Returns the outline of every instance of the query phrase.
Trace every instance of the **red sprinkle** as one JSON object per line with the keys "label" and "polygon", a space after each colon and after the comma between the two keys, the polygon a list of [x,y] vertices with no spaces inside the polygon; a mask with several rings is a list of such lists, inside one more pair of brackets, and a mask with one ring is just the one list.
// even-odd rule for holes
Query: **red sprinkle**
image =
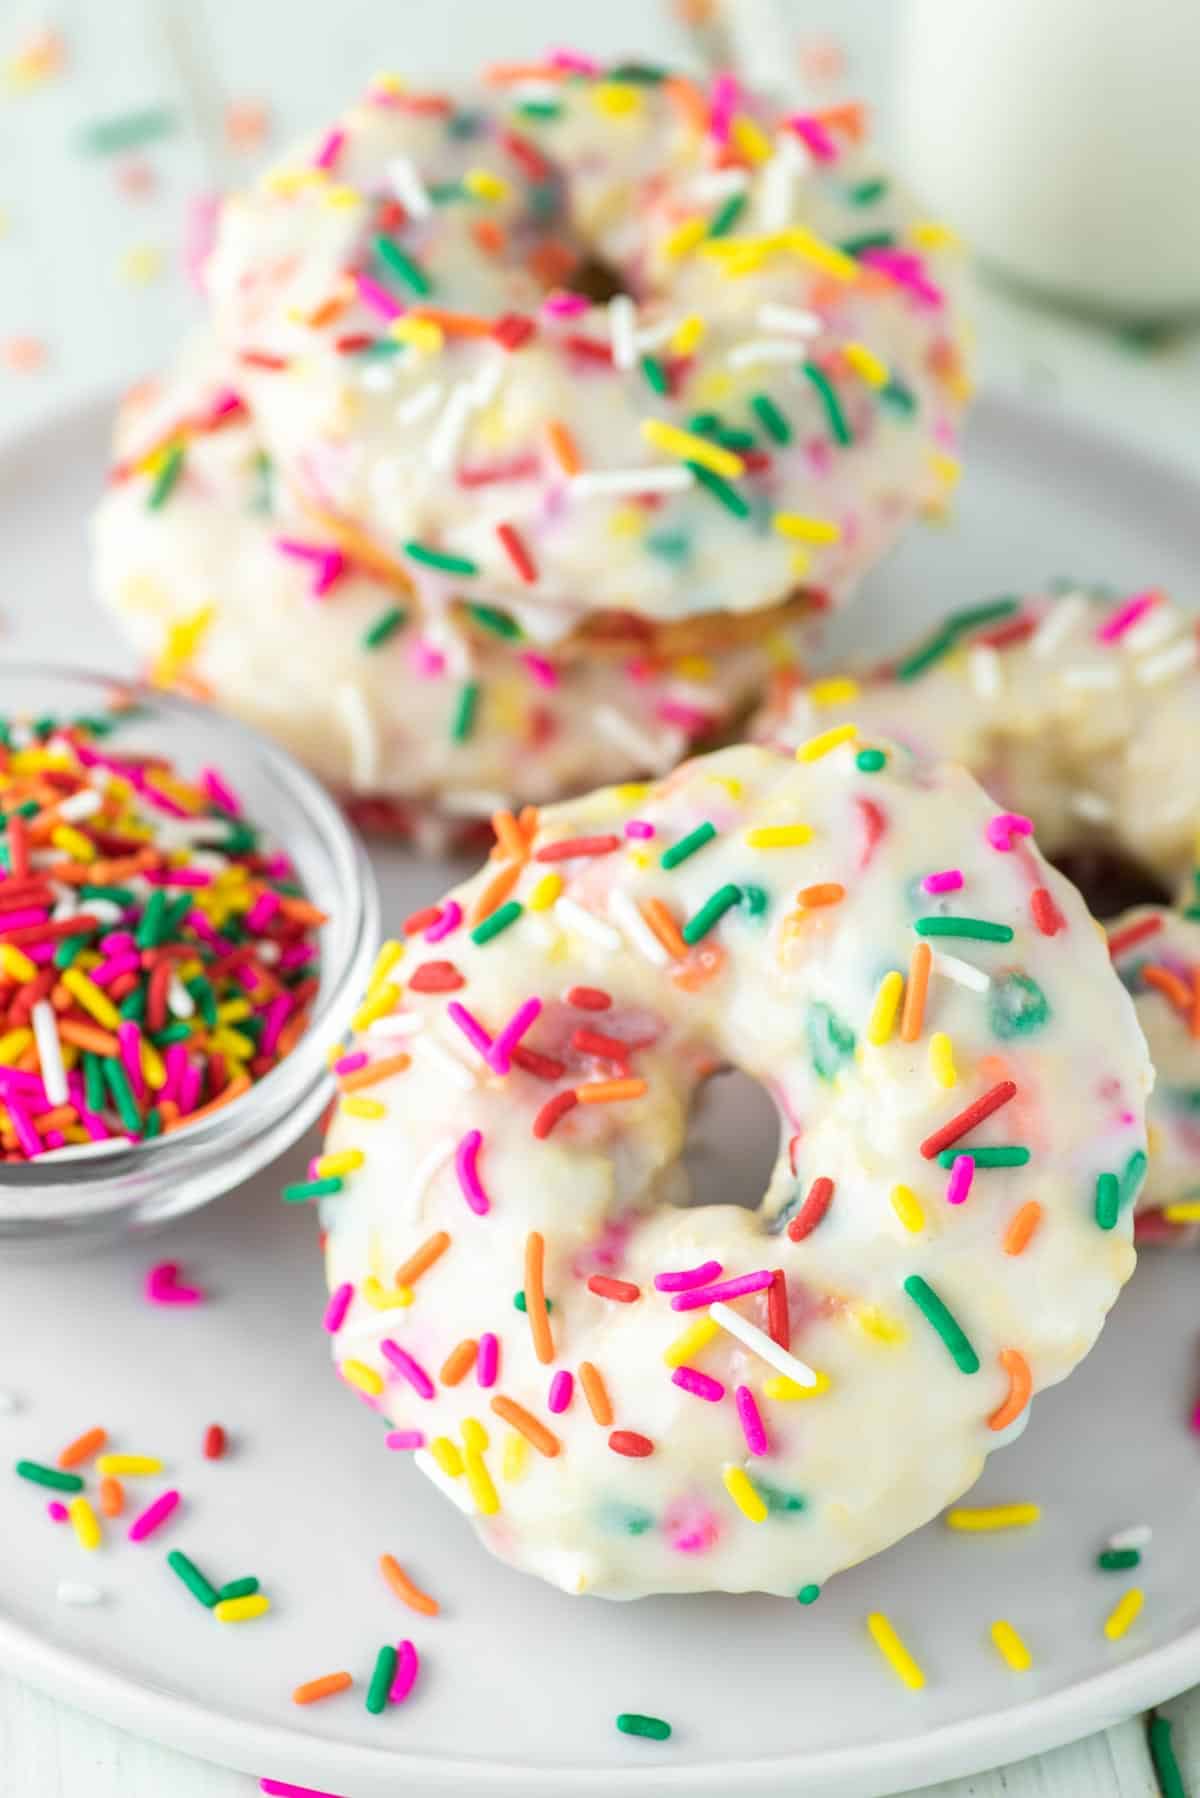
{"label": "red sprinkle", "polygon": [[611,365],[613,360],[611,346],[606,342],[590,338],[577,334],[568,334],[561,340],[568,351],[582,358]]}
{"label": "red sprinkle", "polygon": [[1037,887],[1031,895],[1030,908],[1034,923],[1040,932],[1048,936],[1052,936],[1065,926],[1065,921],[1048,889],[1044,887]]}
{"label": "red sprinkle", "polygon": [[592,1011],[603,1011],[611,1008],[613,1002],[611,996],[603,990],[589,987],[577,986],[569,989],[566,995],[566,1002],[574,1008]]}
{"label": "red sprinkle", "polygon": [[501,134],[502,146],[522,167],[531,180],[536,182],[547,179],[554,171],[537,149],[529,140],[512,131],[506,131]]}
{"label": "red sprinkle", "polygon": [[854,801],[863,819],[865,837],[865,841],[859,865],[863,869],[869,864],[879,841],[886,829],[886,818],[884,812],[873,800],[858,795]]}
{"label": "red sprinkle", "polygon": [[411,990],[419,992],[441,992],[458,990],[467,983],[452,962],[442,960],[425,963],[414,970],[409,978],[408,984]]}
{"label": "red sprinkle", "polygon": [[563,1116],[577,1105],[578,1101],[573,1089],[567,1089],[555,1095],[544,1104],[535,1117],[533,1124],[533,1133],[537,1139],[545,1139]]}
{"label": "red sprinkle", "polygon": [[227,1446],[227,1438],[225,1430],[220,1424],[215,1423],[208,1426],[204,1436],[203,1445],[203,1454],[205,1458],[212,1460],[219,1459],[224,1456]]}
{"label": "red sprinkle", "polygon": [[1164,927],[1162,917],[1152,916],[1143,919],[1110,937],[1108,946],[1111,959],[1115,960],[1128,949],[1156,934]]}
{"label": "red sprinkle", "polygon": [[551,862],[578,857],[595,856],[610,853],[620,847],[622,839],[613,833],[599,836],[568,839],[545,845],[536,851],[534,859],[539,862]]}
{"label": "red sprinkle", "polygon": [[785,1273],[782,1269],[774,1269],[772,1277],[772,1283],[768,1291],[768,1335],[785,1350],[790,1349],[790,1320]]}
{"label": "red sprinkle", "polygon": [[812,1232],[822,1220],[831,1202],[834,1192],[834,1182],[829,1178],[822,1176],[815,1179],[800,1209],[787,1224],[787,1233],[792,1242],[798,1242]]}
{"label": "red sprinkle", "polygon": [[524,541],[514,526],[506,522],[496,524],[496,535],[507,554],[521,580],[528,584],[534,584],[537,579],[537,568]]}
{"label": "red sprinkle", "polygon": [[589,1028],[581,1027],[574,1031],[571,1040],[571,1047],[580,1052],[623,1063],[627,1061],[633,1045],[620,1039]]}
{"label": "red sprinkle", "polygon": [[553,1058],[539,1053],[522,1044],[517,1044],[510,1049],[510,1058],[512,1062],[526,1072],[537,1078],[550,1082],[558,1081],[566,1071],[565,1063]]}
{"label": "red sprinkle", "polygon": [[920,1144],[920,1152],[924,1158],[931,1159],[970,1132],[975,1126],[1007,1104],[1016,1095],[1017,1087],[1013,1081],[1007,1080],[998,1083]]}
{"label": "red sprinkle", "polygon": [[405,936],[414,935],[438,921],[441,916],[441,907],[437,905],[431,905],[417,911],[410,915],[404,920],[403,929]]}
{"label": "red sprinkle", "polygon": [[649,1456],[654,1452],[654,1442],[642,1434],[627,1430],[615,1430],[610,1433],[608,1440],[609,1447],[616,1452],[627,1457],[642,1458]]}
{"label": "red sprinkle", "polygon": [[588,1290],[598,1296],[611,1299],[621,1303],[632,1303],[641,1297],[641,1289],[636,1284],[597,1274],[591,1276],[588,1281]]}
{"label": "red sprinkle", "polygon": [[512,313],[503,315],[493,324],[491,333],[493,340],[500,343],[503,348],[513,351],[519,348],[534,335],[536,328],[534,320],[519,314]]}

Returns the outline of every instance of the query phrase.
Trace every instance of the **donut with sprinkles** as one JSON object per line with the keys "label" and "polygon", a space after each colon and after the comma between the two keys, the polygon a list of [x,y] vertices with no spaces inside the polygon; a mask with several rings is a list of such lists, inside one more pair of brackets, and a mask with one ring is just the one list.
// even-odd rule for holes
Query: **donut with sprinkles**
{"label": "donut with sprinkles", "polygon": [[[989,1452],[1023,1428],[1032,1395],[1066,1376],[1090,1347],[1133,1264],[1132,1205],[1146,1166],[1144,1111],[1151,1070],[1134,1012],[1080,896],[961,768],[916,761],[846,722],[816,734],[794,753],[744,746],[688,762],[659,784],[610,788],[522,819],[498,817],[495,853],[476,876],[412,917],[383,951],[336,1074],[340,1091],[323,1156],[286,1197],[320,1202],[330,1299],[325,1321],[339,1375],[500,1557],[569,1591],[624,1596],[709,1589],[801,1595],[920,1526],[974,1483]],[[776,1102],[781,1147],[759,1208],[691,1204],[682,1160],[690,1113],[707,1080],[730,1067],[758,1082]]]}
{"label": "donut with sprinkles", "polygon": [[[1133,997],[1158,1075],[1150,1106],[1150,1168],[1140,1201],[1139,1232],[1200,1219],[1200,882],[1194,868],[1200,824],[1200,766],[1180,750],[1191,740],[1200,711],[1200,645],[1196,622],[1155,588],[1123,595],[1064,583],[1057,591],[991,600],[952,615],[894,662],[803,684],[784,682],[755,725],[755,734],[787,745],[848,718],[904,744],[920,758],[949,758],[966,766],[1009,811],[1006,828],[1015,841],[1032,828],[1042,849],[1078,879],[1106,917],[1113,963]],[[1137,890],[1177,903],[1128,906]]]}

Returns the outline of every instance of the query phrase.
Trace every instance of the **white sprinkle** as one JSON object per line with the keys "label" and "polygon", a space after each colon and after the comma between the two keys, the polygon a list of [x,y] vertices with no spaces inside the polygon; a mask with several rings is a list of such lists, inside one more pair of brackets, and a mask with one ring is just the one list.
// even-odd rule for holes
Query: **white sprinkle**
{"label": "white sprinkle", "polygon": [[668,343],[685,321],[684,315],[666,319],[637,333],[636,346],[639,352],[653,351]]}
{"label": "white sprinkle", "polygon": [[639,769],[656,769],[668,766],[673,759],[667,737],[657,739],[650,737],[615,707],[606,704],[594,707],[591,714],[592,722],[598,730],[630,755]]}
{"label": "white sprinkle", "polygon": [[416,422],[431,413],[439,403],[443,389],[440,382],[432,381],[423,385],[396,406],[395,416],[397,423],[406,424]]}
{"label": "white sprinkle", "polygon": [[204,844],[215,845],[224,843],[230,833],[227,820],[211,817],[188,819],[163,818],[156,828],[160,842],[169,842],[173,846]]}
{"label": "white sprinkle", "polygon": [[611,349],[614,366],[621,371],[629,371],[635,366],[637,351],[635,328],[636,312],[634,302],[628,294],[616,294],[609,302],[607,310]]}
{"label": "white sprinkle", "polygon": [[[58,922],[73,917],[77,914],[80,908],[75,892],[67,889],[56,902],[51,913],[51,921]],[[90,915],[99,915],[97,906],[94,902],[89,904],[88,910]],[[118,907],[118,916],[120,911]]]}
{"label": "white sprinkle", "polygon": [[[433,1145],[418,1163],[409,1180],[407,1196],[412,1216],[419,1216],[429,1187],[438,1174],[455,1154],[456,1144],[454,1138],[445,1138]],[[433,1038],[422,1038],[421,1046],[427,1050]]]}
{"label": "white sprinkle", "polygon": [[1040,623],[1030,641],[1031,652],[1036,657],[1045,659],[1051,656],[1074,627],[1080,622],[1087,612],[1087,602],[1082,594],[1074,593],[1057,600]]}
{"label": "white sprinkle", "polygon": [[991,978],[986,972],[959,958],[936,950],[931,961],[935,972],[973,991],[985,992],[991,984]]}
{"label": "white sprinkle", "polygon": [[763,1331],[736,1312],[728,1304],[719,1301],[709,1305],[709,1314],[713,1321],[782,1374],[804,1387],[811,1388],[818,1386],[818,1377],[814,1370],[783,1348]]}
{"label": "white sprinkle", "polygon": [[480,410],[485,409],[492,402],[511,363],[508,354],[499,347],[486,346],[489,352],[469,384],[473,405]]}
{"label": "white sprinkle", "polygon": [[986,645],[972,647],[969,652],[967,662],[969,680],[976,695],[981,698],[990,700],[996,698],[1001,688],[1000,658],[996,649]]}
{"label": "white sprinkle", "polygon": [[476,1073],[461,1062],[457,1056],[431,1034],[420,1034],[413,1043],[414,1053],[436,1064],[443,1073],[457,1086],[464,1091],[473,1089],[477,1083]]}
{"label": "white sprinkle", "polygon": [[1140,1549],[1145,1547],[1151,1542],[1153,1531],[1149,1524],[1137,1524],[1115,1532],[1109,1536],[1106,1545],[1109,1549],[1117,1550],[1126,1549]]}
{"label": "white sprinkle", "polygon": [[437,472],[446,472],[451,468],[467,424],[468,418],[476,403],[472,384],[465,382],[452,390],[443,408],[441,415],[428,440],[427,453],[431,467]]}
{"label": "white sprinkle", "polygon": [[796,334],[806,338],[819,335],[823,327],[819,316],[806,310],[771,302],[759,306],[757,313],[758,323],[768,330]]}
{"label": "white sprinkle", "polygon": [[679,463],[617,470],[588,470],[572,477],[567,488],[571,495],[578,498],[657,492],[681,492],[692,486],[695,478],[693,472]]}
{"label": "white sprinkle", "polygon": [[475,1505],[465,1478],[452,1479],[442,1469],[427,1450],[422,1448],[413,1452],[411,1460],[441,1492],[461,1511],[468,1515],[474,1515]]}
{"label": "white sprinkle", "polygon": [[664,946],[652,932],[629,893],[615,887],[609,894],[608,909],[610,917],[624,932],[635,948],[654,965],[664,967],[668,965],[670,958]]}
{"label": "white sprinkle", "polygon": [[[90,899],[87,903],[87,913],[105,924],[114,924],[120,921],[124,915],[123,909],[115,900],[103,899]],[[77,904],[68,912],[61,912],[57,906],[53,914],[56,918],[62,915],[74,915],[81,908]]]}
{"label": "white sprinkle", "polygon": [[785,132],[776,138],[776,151],[760,170],[758,222],[762,231],[769,234],[782,230],[792,222],[794,185],[796,178],[807,172],[811,162],[810,154],[800,140]]}
{"label": "white sprinkle", "polygon": [[34,1004],[31,1015],[42,1079],[51,1107],[62,1106],[68,1102],[69,1094],[65,1067],[53,1007],[48,1000],[43,999]]}
{"label": "white sprinkle", "polygon": [[1139,684],[1146,686],[1159,684],[1194,667],[1197,659],[1197,643],[1194,637],[1188,637],[1155,655],[1138,665],[1135,676]]}
{"label": "white sprinkle", "polygon": [[1100,795],[1084,790],[1080,790],[1071,794],[1069,800],[1070,808],[1074,814],[1089,822],[1104,823],[1111,819],[1113,810],[1112,805]]}
{"label": "white sprinkle", "polygon": [[394,195],[414,218],[422,218],[430,215],[433,209],[431,199],[416,167],[410,158],[401,155],[388,162],[385,171]]}
{"label": "white sprinkle", "polygon": [[570,897],[564,896],[555,901],[554,910],[559,922],[569,930],[573,929],[600,947],[611,950],[621,947],[621,938],[618,932]]}
{"label": "white sprinkle", "polygon": [[103,803],[101,794],[93,788],[85,787],[63,799],[58,805],[58,814],[61,819],[69,823],[76,823],[95,814]]}
{"label": "white sprinkle", "polygon": [[426,1022],[424,1015],[413,1012],[398,1011],[372,1021],[363,1034],[371,1038],[380,1037],[389,1039],[414,1035],[425,1028]]}
{"label": "white sprinkle", "polygon": [[1060,678],[1065,686],[1079,690],[1111,690],[1116,688],[1122,683],[1119,669],[1113,666],[1076,666],[1063,669],[1060,673]]}
{"label": "white sprinkle", "polygon": [[379,776],[379,748],[377,732],[369,708],[361,690],[350,682],[338,683],[333,692],[334,708],[343,726],[349,744],[351,767],[350,772],[352,789],[366,792],[377,785]]}
{"label": "white sprinkle", "polygon": [[357,384],[362,390],[370,392],[388,392],[395,387],[397,379],[397,371],[392,362],[376,359],[361,364],[356,373]]}
{"label": "white sprinkle", "polygon": [[186,1019],[194,1016],[196,1008],[194,998],[177,975],[173,975],[167,987],[167,1006],[173,1016],[180,1019]]}
{"label": "white sprinkle", "polygon": [[736,193],[744,192],[749,180],[748,172],[740,168],[707,170],[694,177],[687,187],[688,197],[701,204],[722,200]]}
{"label": "white sprinkle", "polygon": [[93,1606],[102,1602],[103,1594],[99,1588],[89,1584],[61,1579],[56,1586],[56,1596],[59,1602],[75,1606]]}
{"label": "white sprinkle", "polygon": [[772,363],[795,363],[803,356],[803,346],[793,339],[764,339],[749,340],[738,345],[730,351],[727,360],[730,367],[739,368]]}
{"label": "white sprinkle", "polygon": [[1129,653],[1137,655],[1158,647],[1176,631],[1179,625],[1179,618],[1169,606],[1156,606],[1121,638],[1121,647]]}

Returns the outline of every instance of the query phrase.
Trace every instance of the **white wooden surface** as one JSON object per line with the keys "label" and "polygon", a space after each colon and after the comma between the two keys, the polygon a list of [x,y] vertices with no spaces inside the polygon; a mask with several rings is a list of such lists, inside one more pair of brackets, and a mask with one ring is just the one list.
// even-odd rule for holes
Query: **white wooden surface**
{"label": "white wooden surface", "polygon": [[[245,177],[255,160],[226,144],[222,118],[230,100],[266,100],[271,110],[270,148],[323,115],[379,68],[453,69],[469,36],[472,60],[537,53],[549,36],[602,53],[679,50],[680,37],[647,0],[604,0],[603,6],[523,0],[343,0],[322,6],[286,0],[57,0],[0,0],[0,347],[19,334],[44,341],[47,363],[37,373],[17,374],[0,362],[0,430],[5,433],[136,376],[165,359],[198,305],[182,271],[186,205],[197,196]],[[1195,466],[1200,436],[1200,345],[1186,339],[1149,354],[1119,343],[1110,331],[1030,309],[1008,296],[990,292],[980,304],[981,363],[986,379],[1027,388]],[[172,1753],[75,1712],[13,1679],[0,1677],[0,1798],[242,1798],[258,1781]],[[1146,1743],[1145,1720],[1138,1717],[1076,1745],[990,1773],[928,1789],[925,1798],[1149,1798],[1158,1791]],[[899,0],[782,0],[800,53],[835,35],[848,47],[846,83],[877,101],[886,121],[888,63]],[[154,181],[150,192],[131,199],[118,183],[126,157],[84,157],[76,143],[83,125],[135,109],[162,104],[175,110],[179,128],[141,155]],[[67,58],[62,75],[25,93],[6,87],[1,69],[30,36],[50,23],[62,32]],[[1166,1705],[1186,1779],[1200,1792],[1200,1696],[1200,1691]],[[162,257],[161,274],[141,286],[129,282],[128,254],[149,249]]]}

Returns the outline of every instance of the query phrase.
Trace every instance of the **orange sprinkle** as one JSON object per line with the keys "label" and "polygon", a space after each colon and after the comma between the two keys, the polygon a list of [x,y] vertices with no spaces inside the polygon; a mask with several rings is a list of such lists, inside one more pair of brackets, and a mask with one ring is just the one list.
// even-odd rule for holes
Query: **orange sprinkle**
{"label": "orange sprinkle", "polygon": [[57,1466],[61,1469],[70,1469],[102,1450],[106,1446],[108,1439],[107,1431],[101,1427],[95,1427],[83,1433],[67,1445],[60,1453],[57,1460]]}
{"label": "orange sprinkle", "polygon": [[567,71],[565,67],[550,63],[497,63],[488,65],[484,73],[484,81],[491,86],[510,86],[528,81],[561,83],[567,78]]}
{"label": "orange sprinkle", "polygon": [[319,927],[329,922],[328,914],[309,901],[293,895],[280,896],[280,911],[289,921]]}
{"label": "orange sprinkle", "polygon": [[660,899],[654,898],[643,902],[639,908],[645,921],[662,946],[677,960],[684,961],[688,957],[689,947],[682,937],[678,924],[666,903]]}
{"label": "orange sprinkle", "polygon": [[185,1127],[212,1114],[243,1094],[249,1089],[252,1083],[249,1074],[239,1073],[229,1083],[216,1098],[205,1105],[164,1125],[163,1130],[164,1135]]}
{"label": "orange sprinkle", "polygon": [[1190,1031],[1192,1036],[1200,1039],[1200,968],[1193,971],[1193,999],[1190,1016]]}
{"label": "orange sprinkle", "polygon": [[392,1075],[402,1073],[411,1065],[411,1057],[404,1052],[390,1057],[381,1058],[338,1078],[338,1091],[344,1094],[372,1085]]}
{"label": "orange sprinkle", "polygon": [[398,1598],[411,1609],[423,1615],[437,1616],[440,1608],[438,1601],[417,1587],[392,1555],[385,1552],[379,1559],[379,1567],[385,1579]]}
{"label": "orange sprinkle", "polygon": [[475,902],[471,916],[471,924],[478,924],[488,917],[504,903],[521,875],[524,862],[516,862],[504,865],[487,884]]}
{"label": "orange sprinkle", "polygon": [[909,978],[906,984],[899,1039],[911,1044],[919,1039],[923,1023],[928,984],[932,960],[932,950],[927,942],[921,941],[914,947],[910,960]]}
{"label": "orange sprinkle", "polygon": [[278,1058],[282,1059],[288,1055],[308,1029],[311,1014],[306,1010],[293,1014],[281,1031],[277,1040]]}
{"label": "orange sprinkle", "polygon": [[866,129],[866,110],[862,102],[847,102],[820,110],[814,115],[819,122],[832,130],[841,130],[853,143],[861,142]]}
{"label": "orange sprinkle", "polygon": [[349,1688],[353,1682],[351,1674],[345,1671],[341,1671],[306,1682],[296,1687],[292,1694],[293,1702],[299,1705],[306,1705],[333,1695]]}
{"label": "orange sprinkle", "polygon": [[120,1516],[124,1508],[124,1488],[120,1479],[112,1475],[101,1478],[99,1489],[99,1498],[100,1508],[105,1517],[114,1518]]}
{"label": "orange sprinkle", "polygon": [[575,1097],[580,1104],[604,1103],[642,1097],[647,1089],[647,1083],[644,1079],[633,1077],[587,1083],[575,1089]]}
{"label": "orange sprinkle", "polygon": [[447,1357],[440,1370],[439,1379],[443,1385],[452,1386],[458,1385],[474,1365],[478,1350],[477,1340],[468,1338],[460,1341]]}
{"label": "orange sprinkle", "polygon": [[351,302],[350,294],[338,291],[332,294],[312,311],[303,322],[310,328],[319,329],[332,323],[346,311]]}
{"label": "orange sprinkle", "polygon": [[703,93],[689,80],[680,76],[673,76],[663,83],[663,91],[683,121],[690,125],[701,134],[707,133],[709,119],[709,105]]}
{"label": "orange sprinkle", "polygon": [[409,1287],[436,1262],[451,1244],[451,1237],[446,1231],[439,1231],[426,1240],[395,1272],[394,1283],[396,1287]]}
{"label": "orange sprinkle", "polygon": [[96,1025],[71,1019],[62,1019],[57,1029],[62,1040],[77,1047],[105,1057],[113,1057],[119,1053],[119,1045],[117,1037]]}
{"label": "orange sprinkle", "polygon": [[315,525],[331,536],[336,544],[346,555],[389,585],[410,597],[413,592],[412,583],[404,567],[377,545],[369,535],[335,514],[316,508],[305,507]]}
{"label": "orange sprinkle", "polygon": [[670,976],[674,984],[687,991],[697,991],[715,978],[724,968],[727,958],[725,949],[719,944],[710,942],[693,951],[684,965],[672,971]]}
{"label": "orange sprinkle", "polygon": [[578,1377],[594,1419],[598,1425],[606,1428],[612,1426],[613,1416],[611,1401],[603,1379],[598,1369],[589,1360],[579,1363]]}
{"label": "orange sprinkle", "polygon": [[567,281],[578,265],[579,259],[576,251],[569,243],[551,238],[545,238],[539,242],[527,260],[527,266],[532,274],[548,289]]}
{"label": "orange sprinkle", "polygon": [[495,322],[482,316],[430,307],[422,307],[414,310],[409,316],[436,324],[447,336],[472,337],[489,337]]}
{"label": "orange sprinkle", "polygon": [[545,1365],[554,1359],[554,1345],[547,1312],[544,1285],[544,1239],[540,1232],[530,1231],[526,1240],[524,1279],[524,1293],[533,1344],[538,1360]]}
{"label": "orange sprinkle", "polygon": [[561,1448],[561,1441],[522,1405],[502,1395],[498,1395],[489,1402],[491,1410],[527,1439],[544,1457],[551,1458],[557,1456]]}
{"label": "orange sprinkle", "polygon": [[1161,993],[1190,1019],[1194,1004],[1194,994],[1184,980],[1168,968],[1155,964],[1146,964],[1141,971],[1145,983]]}
{"label": "orange sprinkle", "polygon": [[838,904],[845,896],[845,887],[839,882],[827,882],[812,885],[802,889],[797,893],[797,899],[800,905],[808,909]]}
{"label": "orange sprinkle", "polygon": [[1010,1386],[1008,1394],[1000,1406],[988,1418],[989,1428],[994,1431],[1002,1430],[1019,1416],[1028,1403],[1032,1390],[1032,1377],[1027,1361],[1017,1349],[1002,1349],[999,1354],[1000,1364],[1009,1376]]}
{"label": "orange sprinkle", "polygon": [[495,851],[509,859],[524,860],[528,855],[528,844],[517,820],[510,811],[503,810],[492,814],[491,823],[496,839]]}
{"label": "orange sprinkle", "polygon": [[504,250],[506,242],[506,233],[498,221],[493,218],[485,216],[474,220],[470,228],[472,236],[477,244],[488,255],[499,255]]}
{"label": "orange sprinkle", "polygon": [[547,431],[550,447],[564,474],[570,477],[582,472],[583,463],[574,437],[564,422],[554,418],[548,424]]}
{"label": "orange sprinkle", "polygon": [[1003,1248],[1006,1254],[1014,1256],[1023,1252],[1040,1224],[1044,1209],[1039,1202],[1031,1200],[1022,1205],[1012,1218],[1004,1235]]}

